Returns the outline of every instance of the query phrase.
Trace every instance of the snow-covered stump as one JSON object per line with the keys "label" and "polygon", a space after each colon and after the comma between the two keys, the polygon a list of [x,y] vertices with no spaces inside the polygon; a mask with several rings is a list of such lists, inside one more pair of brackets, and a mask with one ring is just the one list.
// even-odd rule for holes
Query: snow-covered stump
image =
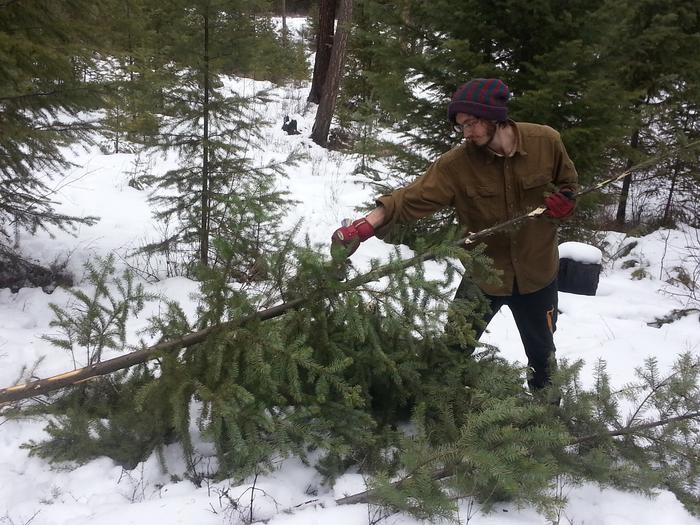
{"label": "snow-covered stump", "polygon": [[576,242],[566,242],[559,245],[559,263],[558,286],[560,291],[583,295],[595,295],[597,290],[601,268],[602,252],[597,248],[587,244]]}

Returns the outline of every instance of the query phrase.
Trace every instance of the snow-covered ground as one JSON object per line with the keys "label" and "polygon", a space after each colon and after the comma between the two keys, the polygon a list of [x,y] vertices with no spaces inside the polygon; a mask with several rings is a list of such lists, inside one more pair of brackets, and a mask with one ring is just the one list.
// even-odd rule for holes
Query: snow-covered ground
{"label": "snow-covered ground", "polygon": [[[42,438],[44,421],[7,421],[0,416],[0,524],[20,525],[145,524],[219,524],[244,523],[249,516],[251,483],[235,486],[223,481],[198,488],[188,481],[178,481],[185,469],[176,446],[166,451],[168,472],[164,472],[155,456],[128,472],[103,457],[75,469],[50,467],[46,461],[29,455],[21,444]],[[556,337],[559,357],[586,360],[585,381],[592,380],[592,366],[599,357],[606,360],[613,383],[619,386],[631,380],[645,358],[654,355],[664,371],[681,352],[700,354],[700,327],[697,313],[656,329],[646,323],[685,305],[684,290],[666,283],[675,266],[694,267],[687,247],[698,232],[687,230],[658,231],[642,239],[627,257],[606,262],[596,297],[560,293],[561,314]],[[22,237],[22,250],[44,263],[69,256],[68,268],[80,278],[85,260],[111,253],[121,256],[158,234],[144,192],[126,185],[137,158],[132,154],[104,155],[95,148],[70,154],[78,167],[56,184],[61,212],[100,216],[98,225],[80,228],[75,237],[59,233],[53,241],[46,235]],[[356,216],[354,209],[373,195],[349,175],[354,166],[352,158],[319,148],[308,139],[313,115],[304,111],[305,89],[276,89],[277,101],[265,109],[272,123],[267,133],[266,156],[303,150],[306,158],[280,182],[299,201],[288,223],[304,218],[302,234],[308,234],[313,242],[325,243],[342,218]],[[346,474],[332,486],[323,486],[317,472],[290,458],[273,474],[257,479],[254,501],[254,520],[269,519],[272,524],[304,525],[308,524],[363,525],[371,522],[372,516],[366,505],[337,506],[333,499],[362,490],[365,484],[359,474]],[[7,289],[0,290],[0,387],[14,385],[24,370],[43,358],[33,375],[42,378],[72,368],[72,358],[40,338],[51,332],[49,302],[65,305],[70,295],[60,289],[49,295],[38,289],[24,288],[14,295]],[[568,502],[559,522],[574,524],[698,524],[671,493],[662,491],[654,499],[590,485],[568,488]],[[512,318],[507,308],[494,318],[483,341],[497,346],[508,359],[522,362],[525,356]],[[519,509],[504,503],[487,515],[473,509],[469,523],[500,525],[545,523],[545,518],[531,509]],[[171,278],[147,286],[148,290],[176,300],[192,309],[196,285],[185,278]],[[352,258],[360,270],[371,257],[387,257],[393,247],[371,238]],[[288,137],[281,129],[283,115],[294,115],[302,134]],[[639,281],[631,276],[640,266],[622,269],[624,260],[635,258],[645,268],[646,276]],[[609,234],[610,254],[631,240],[619,234]],[[387,518],[385,523],[407,525],[418,522],[409,517],[398,515]],[[129,327],[132,335],[145,326],[148,310]],[[173,160],[154,160],[153,169],[166,170]],[[237,80],[236,89],[254,89],[252,81]],[[467,523],[468,509],[461,508],[461,523]],[[237,499],[242,503],[236,510],[230,503]],[[280,511],[302,504],[289,514]],[[440,265],[432,265],[431,272],[440,272]]]}

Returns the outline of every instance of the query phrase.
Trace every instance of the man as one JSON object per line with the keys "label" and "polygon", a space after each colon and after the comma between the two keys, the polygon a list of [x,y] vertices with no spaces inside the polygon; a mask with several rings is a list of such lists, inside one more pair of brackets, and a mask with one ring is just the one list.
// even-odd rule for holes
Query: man
{"label": "man", "polygon": [[[463,143],[438,158],[424,175],[411,184],[377,200],[378,207],[368,215],[336,230],[331,243],[343,245],[352,254],[363,240],[375,235],[382,239],[395,223],[411,222],[447,207],[453,207],[460,223],[469,231],[476,232],[521,215],[543,204],[547,207],[546,215],[551,219],[564,219],[574,211],[577,174],[558,133],[547,126],[511,121],[507,116],[508,87],[499,79],[474,79],[462,85],[454,94],[448,108],[448,118],[465,139]],[[549,384],[555,353],[553,337],[557,318],[557,284],[558,258],[556,221],[541,217],[527,220],[515,230],[497,233],[484,239],[487,254],[502,273],[500,285],[481,281],[478,276],[465,275],[454,298],[471,298],[475,284],[491,306],[484,320],[486,325],[503,304],[509,306],[516,322],[532,372],[529,384],[531,389],[538,390]]]}

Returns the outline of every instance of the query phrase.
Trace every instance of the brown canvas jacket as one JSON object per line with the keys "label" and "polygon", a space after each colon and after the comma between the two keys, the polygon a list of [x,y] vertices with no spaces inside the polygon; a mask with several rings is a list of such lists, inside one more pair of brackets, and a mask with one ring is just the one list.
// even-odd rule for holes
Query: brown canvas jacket
{"label": "brown canvas jacket", "polygon": [[[469,232],[476,232],[528,212],[543,204],[546,193],[563,189],[577,190],[577,172],[565,149],[558,132],[549,127],[535,124],[509,121],[515,127],[517,142],[515,153],[510,157],[504,157],[466,142],[439,157],[422,176],[409,185],[379,199],[377,203],[386,209],[386,222],[375,232],[382,239],[396,223],[411,222],[447,207],[454,207],[460,223]],[[557,225],[550,219],[541,217],[527,220],[515,230],[495,234],[485,239],[486,255],[493,259],[495,268],[502,272],[500,284],[487,283],[474,276],[480,287],[487,293],[493,295],[511,295],[515,279],[520,293],[533,293],[553,282],[558,270]]]}

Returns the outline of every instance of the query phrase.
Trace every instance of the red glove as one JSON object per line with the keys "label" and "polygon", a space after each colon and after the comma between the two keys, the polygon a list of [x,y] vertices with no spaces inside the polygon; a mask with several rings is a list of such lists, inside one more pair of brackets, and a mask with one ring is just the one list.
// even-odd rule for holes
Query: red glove
{"label": "red glove", "polygon": [[563,190],[547,196],[544,200],[547,209],[546,213],[548,217],[559,219],[567,217],[572,213],[575,207],[575,197],[574,193],[568,190]]}
{"label": "red glove", "polygon": [[[349,224],[343,221],[344,225],[333,233],[331,239],[331,251],[332,255],[339,254],[348,257],[354,253],[362,242],[375,235],[374,227],[364,218],[360,218]],[[339,252],[340,247],[343,251]]]}

